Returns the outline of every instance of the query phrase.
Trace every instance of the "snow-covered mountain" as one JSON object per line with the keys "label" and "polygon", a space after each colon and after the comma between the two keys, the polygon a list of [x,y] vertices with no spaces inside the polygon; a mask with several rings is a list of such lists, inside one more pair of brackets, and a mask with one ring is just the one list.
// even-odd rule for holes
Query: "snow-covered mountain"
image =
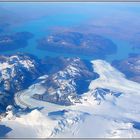
{"label": "snow-covered mountain", "polygon": [[[8,132],[2,136],[17,138],[31,138],[40,137],[45,138],[54,137],[58,138],[59,137],[71,138],[75,137],[80,138],[89,138],[118,137],[116,138],[122,137],[133,138],[140,137],[140,121],[139,116],[140,108],[139,110],[140,100],[140,84],[126,79],[124,75],[120,72],[114,68],[108,63],[102,60],[96,60],[92,61],[94,70],[94,72],[99,74],[98,78],[91,80],[88,91],[82,94],[79,102],[75,102],[74,104],[66,106],[64,105],[56,104],[33,98],[34,93],[41,94],[46,90],[41,84],[45,82],[48,76],[43,76],[38,78],[38,82],[30,87],[26,90],[22,92],[18,92],[15,97],[16,103],[23,108],[27,107],[33,110],[29,113],[20,111],[16,114],[11,111],[7,110],[7,116],[1,118],[0,127],[5,127]],[[9,131],[7,130],[12,129]]]}
{"label": "snow-covered mountain", "polygon": [[73,103],[72,99],[69,98],[73,98],[73,100],[78,100],[78,95],[83,93],[87,91],[91,80],[98,78],[98,74],[93,72],[93,69],[91,63],[85,60],[82,60],[78,58],[62,58],[64,57],[56,58],[46,58],[42,60],[37,59],[36,57],[28,54],[16,54],[14,55],[4,55],[0,56],[0,82],[1,86],[0,88],[1,96],[1,100],[0,104],[5,106],[5,107],[9,104],[13,104],[14,100],[13,99],[14,93],[19,92],[17,91],[23,92],[22,90],[27,93],[31,90],[35,91],[40,89],[43,88],[43,93],[37,92],[33,92],[33,98],[46,101],[51,102],[58,104],[69,105]]}
{"label": "snow-covered mountain", "polygon": [[31,55],[22,54],[18,53],[20,54],[10,55],[1,55],[0,58],[0,105],[2,105],[6,106],[6,105],[11,103],[13,94],[18,91],[26,88],[36,79],[42,74],[43,70],[41,67],[40,61],[38,59]]}
{"label": "snow-covered mountain", "polygon": [[18,91],[24,88],[22,87],[28,85],[29,82],[37,78],[40,74],[40,67],[39,60],[35,59],[31,56],[20,54],[16,54],[18,55],[4,56],[0,56],[0,76],[2,88],[6,91]]}
{"label": "snow-covered mountain", "polygon": [[[80,102],[80,95],[87,91],[88,91],[88,87],[91,81],[99,77],[99,75],[93,71],[90,62],[85,61],[78,59],[80,58],[59,58],[61,59],[59,62],[61,61],[60,65],[63,65],[58,71],[48,76],[46,75],[39,77],[37,81],[26,90],[20,92],[15,96],[19,96],[21,94],[28,94],[28,93],[32,94],[32,98],[49,102],[62,105],[70,105],[74,103],[75,102]],[[53,68],[56,66],[50,66]],[[62,60],[63,59],[63,63]],[[39,93],[38,91],[39,89]]]}
{"label": "snow-covered mountain", "polygon": [[[70,63],[66,63],[65,67],[58,70],[49,75],[41,75],[28,89],[15,93],[15,100],[16,104],[22,108],[30,108],[28,109],[14,111],[8,109],[6,113],[7,115],[1,118],[0,127],[5,129],[5,133],[2,133],[1,137],[14,138],[34,138],[38,137],[43,138],[47,138],[54,137],[58,138],[62,137],[69,138],[96,138],[111,137],[109,138],[118,137],[133,138],[140,137],[140,121],[139,117],[140,107],[139,109],[140,103],[140,84],[126,79],[125,75],[120,72],[113,67],[105,61],[101,60],[95,60],[91,62],[93,67],[92,71],[87,66],[84,62],[77,58],[71,60]],[[58,94],[54,93],[57,89],[61,91],[60,98],[63,102],[62,94],[65,98],[65,90],[72,96],[75,90],[70,90],[77,87],[74,85],[77,84],[74,79],[81,78],[81,75],[86,78],[91,79],[88,87],[83,94],[78,94],[78,101],[74,102],[71,100],[73,104],[62,104],[51,101]],[[69,77],[68,79],[72,80],[75,84],[70,84],[68,81],[66,82],[65,76]],[[45,94],[45,97],[47,93],[49,100],[44,100],[42,99]],[[56,86],[51,86],[56,83],[60,83]],[[71,92],[66,90],[66,86]],[[50,87],[50,92],[46,90]],[[41,95],[41,99],[40,100],[39,95]],[[52,99],[51,92],[53,96]],[[86,76],[83,75],[86,73]]]}

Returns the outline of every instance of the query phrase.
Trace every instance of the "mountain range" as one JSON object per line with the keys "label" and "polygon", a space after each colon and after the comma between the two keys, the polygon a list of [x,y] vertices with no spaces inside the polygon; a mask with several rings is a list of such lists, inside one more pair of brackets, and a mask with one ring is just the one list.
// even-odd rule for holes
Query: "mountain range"
{"label": "mountain range", "polygon": [[95,138],[108,137],[112,138],[117,137],[131,138],[140,136],[140,131],[139,133],[140,125],[139,114],[140,110],[138,106],[140,105],[139,97],[140,97],[139,93],[140,89],[139,83],[131,80],[128,80],[126,75],[122,73],[107,62],[103,60],[92,60],[94,61],[83,60],[79,58],[70,58],[60,57],[52,58],[48,57],[41,59],[29,54],[23,54],[20,53],[12,55],[1,55],[0,58],[1,91],[0,98],[0,108],[3,112],[0,117],[0,137],[5,138],[52,138],[50,137],[60,138],[64,137],[71,138]]}

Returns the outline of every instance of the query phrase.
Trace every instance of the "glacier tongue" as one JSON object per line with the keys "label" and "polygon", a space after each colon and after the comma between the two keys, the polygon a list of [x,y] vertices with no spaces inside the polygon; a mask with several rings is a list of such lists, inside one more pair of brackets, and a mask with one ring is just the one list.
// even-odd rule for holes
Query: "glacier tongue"
{"label": "glacier tongue", "polygon": [[94,60],[96,61],[92,61],[94,69],[94,71],[98,73],[101,76],[97,79],[92,81],[89,87],[90,90],[91,88],[91,90],[99,87],[111,89],[117,91],[121,91],[128,94],[128,93],[139,94],[140,88],[140,84],[126,79],[124,75],[113,67],[108,63],[106,61],[100,60]]}
{"label": "glacier tongue", "polygon": [[[124,75],[120,72],[114,68],[108,63],[102,60],[95,60],[91,62],[93,63],[94,71],[101,76],[97,79],[93,80],[90,84],[88,92],[83,94],[81,100],[82,103],[76,103],[75,105],[67,106],[61,106],[56,104],[40,101],[32,98],[32,93],[24,94],[20,93],[20,104],[24,103],[25,106],[29,104],[33,108],[38,106],[44,108],[41,110],[33,110],[30,114],[22,115],[18,116],[14,119],[9,120],[5,118],[1,120],[0,124],[5,125],[13,130],[7,134],[7,137],[23,137],[21,138],[29,137],[33,138],[37,137],[41,137],[45,138],[50,137],[57,137],[55,138],[63,137],[67,137],[74,138],[72,137],[81,138],[91,138],[116,137],[133,138],[140,137],[140,120],[139,116],[140,112],[140,84],[126,79]],[[98,101],[100,98],[100,104]],[[19,134],[24,131],[21,135]],[[49,114],[53,114],[52,116]],[[26,131],[28,132],[26,135]]]}

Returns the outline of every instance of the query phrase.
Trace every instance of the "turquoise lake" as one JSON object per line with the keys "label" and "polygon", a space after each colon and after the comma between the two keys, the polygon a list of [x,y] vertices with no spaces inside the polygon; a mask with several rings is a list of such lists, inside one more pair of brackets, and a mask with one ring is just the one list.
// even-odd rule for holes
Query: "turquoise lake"
{"label": "turquoise lake", "polygon": [[[79,57],[85,59],[91,60],[94,59],[99,59],[93,56],[95,55],[91,56],[75,55],[71,54],[57,53],[51,52],[44,50],[43,51],[38,49],[37,48],[37,40],[51,33],[51,29],[56,28],[54,27],[61,28],[70,28],[77,27],[81,25],[86,25],[85,22],[91,19],[93,15],[88,13],[79,13],[74,14],[73,12],[65,13],[61,12],[51,15],[44,16],[39,18],[24,22],[24,23],[12,29],[12,32],[18,32],[27,31],[33,33],[34,37],[31,39],[26,47],[21,49],[21,48],[17,50],[4,52],[0,52],[2,54],[12,54],[16,52],[25,52],[33,54],[39,57],[40,58],[42,58],[46,56],[56,57],[56,56],[75,57]],[[115,59],[120,59],[127,58],[129,53],[136,53],[139,51],[135,49],[133,49],[129,42],[119,39],[117,39],[111,36],[104,36],[112,40],[117,46],[118,50],[116,54],[110,55],[105,58],[106,60],[110,62],[114,60]],[[94,17],[96,18],[99,16],[97,15]]]}

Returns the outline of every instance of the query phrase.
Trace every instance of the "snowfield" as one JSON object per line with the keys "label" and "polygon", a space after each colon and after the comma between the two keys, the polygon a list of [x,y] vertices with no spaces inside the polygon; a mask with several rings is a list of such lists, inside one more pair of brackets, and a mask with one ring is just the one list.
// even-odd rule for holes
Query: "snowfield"
{"label": "snowfield", "polygon": [[[52,137],[59,138],[63,137],[68,138],[120,138],[136,138],[140,137],[140,84],[126,79],[124,75],[120,72],[114,68],[108,63],[102,60],[95,60],[91,62],[93,63],[94,71],[98,73],[100,77],[92,81],[89,87],[89,91],[83,94],[81,99],[81,103],[76,103],[70,106],[63,106],[34,99],[32,96],[35,92],[40,94],[43,92],[44,88],[37,85],[31,86],[30,89],[26,90],[22,92],[18,92],[15,97],[16,104],[23,108],[27,107],[33,109],[30,113],[27,113],[15,115],[10,112],[9,111],[7,116],[0,121],[0,128],[2,124],[12,130],[2,137],[13,138],[48,138]],[[106,92],[101,90],[103,89],[110,89]],[[40,110],[32,108],[37,108],[37,107],[41,108]]]}
{"label": "snowfield", "polygon": [[94,68],[95,72],[97,72],[100,76],[101,77],[91,83],[90,87],[88,88],[93,89],[97,87],[103,87],[115,90],[122,91],[127,93],[131,93],[133,92],[137,94],[138,93],[139,95],[140,91],[139,93],[140,88],[139,83],[134,82],[132,81],[126,80],[125,76],[120,72],[114,68],[108,63],[102,60],[95,60],[97,61],[92,61]]}

